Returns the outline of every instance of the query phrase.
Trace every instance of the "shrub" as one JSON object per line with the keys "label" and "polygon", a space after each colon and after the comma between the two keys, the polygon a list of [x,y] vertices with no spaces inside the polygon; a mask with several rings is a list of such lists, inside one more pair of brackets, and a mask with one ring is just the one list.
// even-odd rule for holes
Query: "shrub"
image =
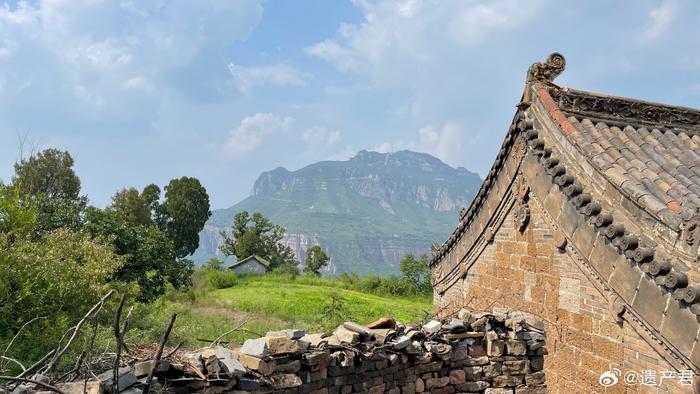
{"label": "shrub", "polygon": [[215,289],[220,289],[232,287],[236,285],[238,279],[238,275],[234,272],[229,270],[224,271],[216,270],[210,270],[206,272],[206,278],[209,285]]}

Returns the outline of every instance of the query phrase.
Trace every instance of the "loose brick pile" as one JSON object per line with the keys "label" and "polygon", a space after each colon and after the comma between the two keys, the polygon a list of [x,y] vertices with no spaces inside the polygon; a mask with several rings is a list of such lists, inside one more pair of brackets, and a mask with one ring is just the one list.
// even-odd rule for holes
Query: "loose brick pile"
{"label": "loose brick pile", "polygon": [[[191,351],[180,351],[170,360],[161,360],[156,371],[156,384],[151,386],[151,391],[173,393],[196,392],[312,393],[317,394],[379,393],[410,394],[426,392],[447,394],[459,392],[500,393],[546,393],[542,356],[546,355],[545,336],[542,322],[520,312],[497,311],[477,313],[461,310],[456,318],[439,321],[433,320],[421,325],[403,325],[388,317],[367,325],[346,322],[329,334],[306,334],[300,330],[286,330],[268,333],[265,337],[247,340],[242,346],[229,348],[217,346]],[[140,393],[146,376],[153,363],[151,359],[120,368],[119,388],[121,393]],[[110,392],[112,372],[108,371],[98,379],[87,383],[88,393]],[[58,388],[67,393],[83,393],[84,381],[59,384]]]}

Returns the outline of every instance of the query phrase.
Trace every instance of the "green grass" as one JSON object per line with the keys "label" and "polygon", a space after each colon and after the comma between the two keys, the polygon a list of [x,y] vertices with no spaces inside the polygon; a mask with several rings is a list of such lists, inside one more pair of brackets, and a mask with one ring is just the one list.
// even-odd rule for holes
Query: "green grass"
{"label": "green grass", "polygon": [[135,328],[130,335],[130,342],[140,342],[157,341],[171,313],[179,313],[172,335],[171,343],[183,342],[186,347],[202,347],[207,343],[196,339],[212,339],[244,322],[246,331],[238,331],[229,335],[224,339],[237,343],[267,331],[285,328],[301,328],[311,332],[329,331],[345,320],[367,323],[384,316],[391,316],[402,322],[415,322],[423,319],[426,311],[432,311],[431,300],[429,296],[415,297],[380,296],[350,289],[348,284],[339,280],[313,277],[294,277],[272,274],[239,276],[232,287],[215,290],[200,284],[188,293],[173,292],[150,305],[138,306]]}

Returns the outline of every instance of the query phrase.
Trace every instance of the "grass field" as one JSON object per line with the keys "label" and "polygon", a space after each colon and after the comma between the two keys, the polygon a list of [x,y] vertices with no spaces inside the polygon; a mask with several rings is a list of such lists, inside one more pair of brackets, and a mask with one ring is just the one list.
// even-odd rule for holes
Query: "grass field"
{"label": "grass field", "polygon": [[370,294],[349,289],[347,284],[337,280],[311,277],[294,277],[275,275],[237,276],[231,287],[220,289],[209,289],[196,286],[190,293],[173,293],[148,306],[137,309],[136,327],[131,334],[131,341],[155,341],[160,333],[158,327],[165,325],[171,313],[179,313],[172,335],[172,342],[181,342],[188,347],[201,347],[207,343],[197,339],[212,339],[242,324],[247,331],[236,331],[225,337],[226,341],[239,342],[267,331],[285,328],[301,328],[311,332],[329,331],[342,322],[348,320],[365,323],[390,315],[400,321],[413,322],[421,320],[432,309],[430,297],[393,297]]}

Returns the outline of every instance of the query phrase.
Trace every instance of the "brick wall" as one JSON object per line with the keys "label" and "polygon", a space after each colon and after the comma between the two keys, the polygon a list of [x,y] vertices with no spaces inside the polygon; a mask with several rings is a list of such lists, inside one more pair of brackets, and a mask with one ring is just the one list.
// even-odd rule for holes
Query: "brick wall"
{"label": "brick wall", "polygon": [[[637,383],[624,385],[624,374],[631,371],[641,375],[646,370],[655,371],[657,384],[662,371],[674,371],[672,367],[641,338],[627,323],[618,324],[609,310],[607,301],[569,255],[554,246],[554,234],[545,221],[537,204],[530,203],[531,216],[529,224],[522,233],[516,229],[511,211],[496,233],[493,242],[488,245],[468,272],[464,280],[458,282],[446,292],[435,296],[436,308],[440,309],[447,305],[460,306],[464,303],[469,307],[484,309],[499,307],[529,311],[544,321],[548,337],[549,354],[545,358],[546,379],[550,392],[576,393],[601,392],[692,392],[691,387],[679,384],[678,378],[667,379],[659,386],[643,386]],[[622,374],[617,385],[606,389],[599,384],[600,374],[612,367],[620,369]]]}

